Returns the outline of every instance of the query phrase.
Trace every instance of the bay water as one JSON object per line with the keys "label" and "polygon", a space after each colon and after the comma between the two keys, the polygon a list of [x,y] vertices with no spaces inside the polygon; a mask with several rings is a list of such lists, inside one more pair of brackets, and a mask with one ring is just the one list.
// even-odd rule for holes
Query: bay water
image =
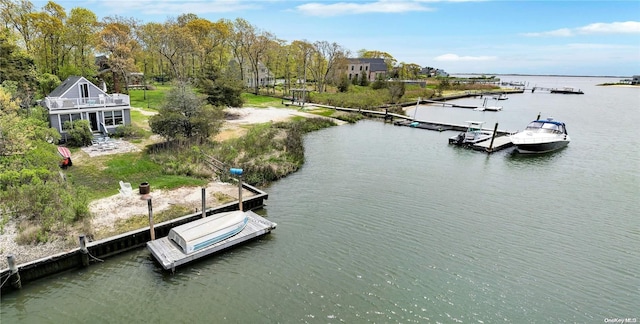
{"label": "bay water", "polygon": [[[617,78],[526,76],[499,76],[504,81],[526,82],[528,89],[534,86],[552,88],[571,86],[583,90],[585,95],[561,95],[540,91],[509,95],[509,99],[496,103],[504,108],[499,112],[485,112],[423,104],[407,111],[419,120],[461,123],[468,120],[485,121],[485,127],[516,131],[523,128],[539,114],[565,122],[572,141],[565,149],[544,155],[520,155],[511,148],[491,154],[450,146],[447,141],[456,132],[435,132],[368,120],[314,132],[305,137],[306,161],[302,169],[264,189],[270,194],[265,208],[257,212],[278,224],[277,229],[265,237],[169,273],[163,272],[146,249],[137,249],[83,269],[74,270],[26,285],[22,290],[1,296],[0,317],[1,323],[112,323],[135,322],[183,323],[497,323],[601,323],[619,319],[640,319],[640,132],[640,88],[595,86]],[[482,99],[472,98],[455,101],[461,104],[482,105]]]}

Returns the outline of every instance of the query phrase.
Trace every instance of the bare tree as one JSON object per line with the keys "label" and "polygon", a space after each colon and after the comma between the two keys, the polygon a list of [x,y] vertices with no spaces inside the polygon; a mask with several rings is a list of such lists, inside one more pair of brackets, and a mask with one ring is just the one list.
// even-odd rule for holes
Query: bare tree
{"label": "bare tree", "polygon": [[244,58],[249,65],[249,73],[252,78],[251,84],[255,94],[258,94],[260,85],[261,61],[265,55],[274,37],[271,33],[257,29],[257,28],[241,18],[237,18],[235,24],[235,31],[233,39],[234,45],[233,47],[244,79],[245,69]]}
{"label": "bare tree", "polygon": [[316,87],[318,92],[324,92],[326,86],[333,78],[339,74],[338,71],[341,65],[345,62],[348,52],[336,43],[330,43],[326,41],[318,41],[314,43],[314,51],[311,57],[310,63],[310,71],[316,81]]}

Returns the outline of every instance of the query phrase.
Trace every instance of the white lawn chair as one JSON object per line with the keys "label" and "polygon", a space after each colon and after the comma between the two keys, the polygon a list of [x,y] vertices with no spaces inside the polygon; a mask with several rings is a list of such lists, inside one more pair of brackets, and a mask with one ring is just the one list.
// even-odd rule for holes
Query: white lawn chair
{"label": "white lawn chair", "polygon": [[120,183],[120,187],[119,191],[121,195],[126,197],[131,196],[133,192],[132,187],[130,183],[126,183],[120,180],[119,185]]}

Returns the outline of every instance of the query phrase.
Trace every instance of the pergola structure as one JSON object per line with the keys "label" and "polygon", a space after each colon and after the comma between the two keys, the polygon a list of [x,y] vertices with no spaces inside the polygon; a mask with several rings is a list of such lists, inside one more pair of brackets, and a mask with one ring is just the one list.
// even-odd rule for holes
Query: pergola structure
{"label": "pergola structure", "polygon": [[308,95],[309,91],[308,89],[304,89],[301,88],[297,89],[290,89],[291,95],[292,104],[297,104],[303,106],[305,102],[307,102]]}

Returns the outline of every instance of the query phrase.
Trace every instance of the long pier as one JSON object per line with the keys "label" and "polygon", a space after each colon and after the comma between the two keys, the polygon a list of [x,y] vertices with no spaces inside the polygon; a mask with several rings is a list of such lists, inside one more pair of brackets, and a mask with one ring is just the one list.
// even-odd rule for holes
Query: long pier
{"label": "long pier", "polygon": [[[307,104],[310,105],[340,111],[356,113],[377,117],[381,117],[387,120],[400,119],[392,123],[395,125],[438,131],[456,131],[463,132],[467,130],[468,125],[417,120],[411,117],[394,113],[389,113],[386,108],[385,111],[356,108],[349,108],[317,104]],[[467,145],[467,147],[480,151],[491,153],[513,146],[508,136],[512,132],[505,130],[501,130],[497,129],[483,129],[489,131],[493,131],[495,135],[490,140],[484,141],[471,145]],[[479,96],[493,95],[499,93],[489,93],[485,92],[479,93],[469,93],[462,94],[434,100],[421,99],[413,103],[405,103],[400,106],[407,107],[418,104],[434,104],[432,103],[447,105],[458,108],[477,108],[479,107],[459,105],[444,102],[445,98],[447,100]],[[521,93],[525,90],[519,89],[507,91],[507,93]]]}
{"label": "long pier", "polygon": [[[393,118],[400,119],[399,121],[393,122],[394,125],[438,131],[456,131],[463,132],[467,130],[468,125],[428,121],[416,120],[409,116],[392,113],[385,111],[381,111],[360,109],[328,106],[324,105],[312,104],[315,106],[342,111],[358,113],[380,117],[393,120]],[[467,146],[475,150],[491,153],[513,146],[508,136],[512,132],[505,130],[500,130],[496,128],[495,130],[489,129],[484,129],[490,131],[494,131],[495,136],[490,140],[481,142]]]}

